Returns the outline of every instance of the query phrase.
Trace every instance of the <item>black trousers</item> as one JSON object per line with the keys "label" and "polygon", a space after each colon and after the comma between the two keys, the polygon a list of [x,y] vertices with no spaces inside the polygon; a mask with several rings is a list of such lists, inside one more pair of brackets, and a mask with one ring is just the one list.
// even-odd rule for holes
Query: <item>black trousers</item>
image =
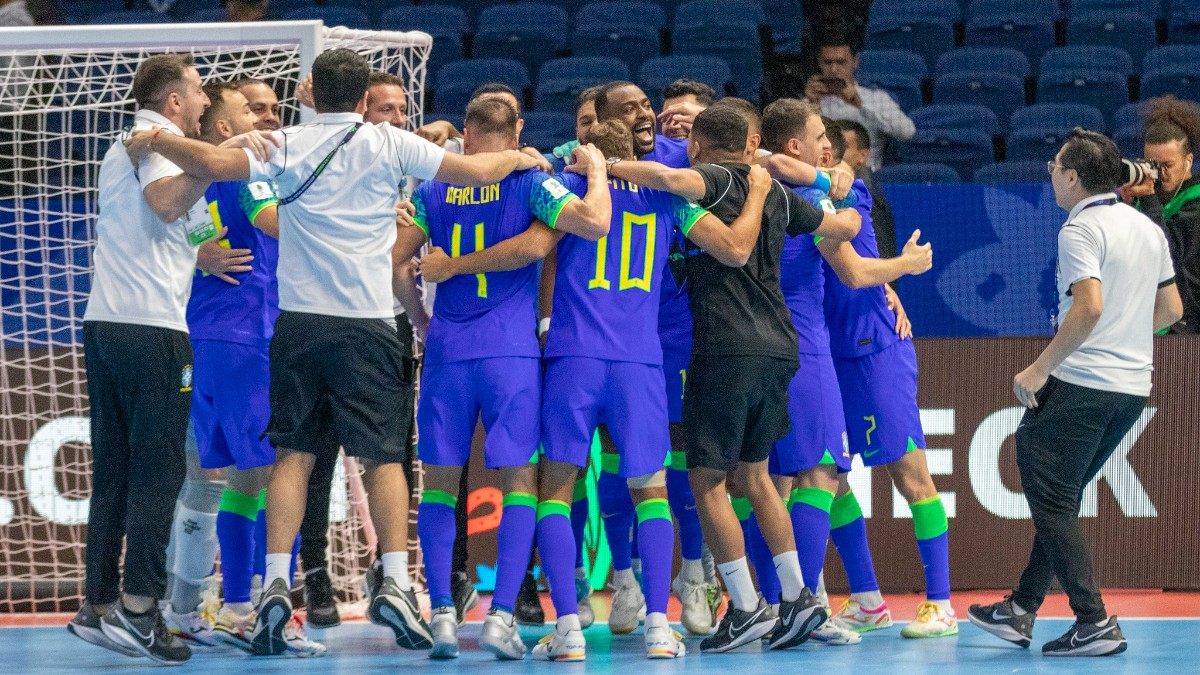
{"label": "black trousers", "polygon": [[86,598],[95,605],[116,602],[122,589],[120,566],[123,543],[125,551],[124,593],[162,599],[166,583],[166,549],[171,531],[174,508],[187,471],[184,447],[192,394],[192,348],[186,332],[141,325],[88,321],[82,325],[88,385],[93,466],[86,553]]}
{"label": "black trousers", "polygon": [[1029,504],[1036,532],[1029,562],[1012,599],[1027,611],[1037,612],[1055,576],[1068,595],[1071,607],[1080,622],[1100,622],[1107,616],[1094,575],[1090,552],[1078,521],[1082,492],[1099,471],[1145,408],[1146,397],[1099,390],[1071,384],[1052,377],[1038,395],[1038,407],[1026,411],[1016,433],[1017,462],[1026,498]]}
{"label": "black trousers", "polygon": [[[301,539],[299,553],[303,569],[309,570],[327,566],[327,559],[330,495],[335,466],[338,456],[338,452],[318,453],[310,476],[305,513],[300,530]],[[406,315],[396,315],[397,330],[402,352],[410,368],[414,345],[414,334],[412,326]],[[405,464],[406,479],[411,491],[413,483],[413,464],[416,460],[412,448],[411,434],[407,442],[414,461]],[[415,411],[410,409],[406,412],[411,418]]]}

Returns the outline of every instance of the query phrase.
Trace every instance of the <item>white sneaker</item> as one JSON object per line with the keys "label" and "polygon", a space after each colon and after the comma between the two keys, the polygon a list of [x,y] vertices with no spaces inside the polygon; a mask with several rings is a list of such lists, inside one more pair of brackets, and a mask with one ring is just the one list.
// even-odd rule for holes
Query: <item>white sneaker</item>
{"label": "white sneaker", "polygon": [[713,615],[709,600],[711,587],[706,582],[685,580],[681,577],[677,577],[672,583],[672,590],[681,603],[682,609],[681,622],[687,631],[694,635],[705,635],[711,632],[714,626]]}
{"label": "white sneaker", "polygon": [[218,641],[249,653],[253,653],[253,647],[250,639],[250,635],[256,623],[256,613],[252,611],[245,615],[240,615],[226,606],[222,606],[214,623],[213,636]]}
{"label": "white sneaker", "polygon": [[667,626],[654,626],[646,628],[645,635],[645,642],[647,657],[651,659],[670,659],[684,656],[686,652],[686,647],[680,634]]}
{"label": "white sneaker", "polygon": [[591,603],[592,589],[589,580],[585,577],[576,576],[575,582],[576,586],[577,604],[577,611],[582,629],[586,629],[595,623],[595,615],[593,607]]}
{"label": "white sneaker", "polygon": [[495,655],[499,660],[518,660],[523,659],[526,649],[511,614],[491,607],[483,624],[479,641],[481,647]]}
{"label": "white sneaker", "polygon": [[609,626],[611,633],[620,635],[630,633],[637,629],[646,612],[645,598],[641,589],[638,585],[618,586],[614,591],[609,619]]}
{"label": "white sneaker", "polygon": [[304,630],[303,625],[294,613],[284,628],[284,638],[288,653],[300,657],[316,657],[323,656],[328,649],[322,644],[309,639]]}
{"label": "white sneaker", "polygon": [[958,634],[958,625],[956,614],[953,609],[944,609],[939,605],[933,602],[924,602],[918,609],[917,618],[902,629],[901,635],[906,638],[932,638],[952,636]]}
{"label": "white sneaker", "polygon": [[186,613],[177,613],[173,606],[167,605],[163,611],[163,617],[168,629],[171,633],[184,640],[195,645],[210,647],[219,644],[213,634],[213,618],[210,613],[202,609]]}
{"label": "white sneaker", "polygon": [[456,609],[452,606],[438,608],[433,611],[429,625],[433,645],[430,654],[430,658],[437,659],[457,658],[459,654],[459,648],[457,632],[458,627]]}
{"label": "white sneaker", "polygon": [[875,608],[864,608],[857,600],[849,599],[843,603],[836,616],[843,625],[859,633],[888,628],[893,625],[892,616],[886,602]]}
{"label": "white sneaker", "polygon": [[533,658],[537,660],[574,662],[586,660],[586,644],[581,630],[570,630],[560,634],[556,628],[555,631],[541,639],[534,647],[532,653]]}
{"label": "white sneaker", "polygon": [[862,639],[860,634],[841,624],[836,617],[830,617],[818,628],[810,633],[810,638],[819,643],[838,646],[859,644]]}

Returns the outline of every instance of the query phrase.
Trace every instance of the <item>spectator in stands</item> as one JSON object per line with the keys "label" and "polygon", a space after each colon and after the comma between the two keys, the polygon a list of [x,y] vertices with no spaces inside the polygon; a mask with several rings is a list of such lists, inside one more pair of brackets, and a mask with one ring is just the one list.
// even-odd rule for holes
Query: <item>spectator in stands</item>
{"label": "spectator in stands", "polygon": [[835,33],[827,36],[820,47],[818,58],[820,73],[810,77],[805,86],[805,98],[820,104],[824,115],[831,118],[852,120],[861,123],[868,132],[870,149],[867,163],[873,170],[880,167],[887,138],[909,140],[915,133],[915,125],[886,90],[862,86],[857,83],[855,73],[859,64],[858,49],[845,34]]}
{"label": "spectator in stands", "polygon": [[226,20],[232,22],[239,22],[260,21],[266,19],[269,6],[269,0],[226,0],[225,6],[226,10]]}
{"label": "spectator in stands", "polygon": [[686,139],[691,130],[691,123],[697,113],[710,106],[716,101],[716,91],[704,82],[681,78],[666,87],[663,91],[663,109],[659,117],[663,135],[669,138]]}
{"label": "spectator in stands", "polygon": [[873,173],[867,163],[868,154],[871,148],[869,134],[863,125],[853,120],[826,121],[827,134],[833,146],[835,166],[839,161],[865,183],[872,196],[871,216],[875,231],[878,250],[882,258],[896,257],[896,247],[894,218],[884,192],[874,178]]}

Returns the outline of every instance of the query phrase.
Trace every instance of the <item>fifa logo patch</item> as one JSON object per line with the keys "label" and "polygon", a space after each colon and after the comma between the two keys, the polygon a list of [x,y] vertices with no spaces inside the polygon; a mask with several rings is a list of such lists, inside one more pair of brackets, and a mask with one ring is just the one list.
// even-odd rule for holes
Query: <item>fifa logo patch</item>
{"label": "fifa logo patch", "polygon": [[192,390],[193,378],[193,369],[192,365],[187,365],[183,367],[181,374],[181,383],[180,392],[187,392]]}
{"label": "fifa logo patch", "polygon": [[842,445],[843,449],[843,457],[850,457],[848,439],[848,434],[845,430],[841,434]]}

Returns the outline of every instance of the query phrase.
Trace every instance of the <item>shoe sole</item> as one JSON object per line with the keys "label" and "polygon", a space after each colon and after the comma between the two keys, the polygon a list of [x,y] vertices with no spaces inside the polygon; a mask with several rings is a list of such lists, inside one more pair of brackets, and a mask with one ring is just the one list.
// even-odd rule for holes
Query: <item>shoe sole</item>
{"label": "shoe sole", "polygon": [[418,633],[412,629],[407,620],[411,617],[404,617],[391,603],[379,602],[372,605],[369,612],[374,623],[392,628],[397,645],[407,650],[427,650],[433,647],[432,640]]}
{"label": "shoe sole", "polygon": [[540,653],[534,652],[534,659],[555,662],[581,662],[586,660],[586,651],[582,652],[574,652],[557,656],[552,655],[547,652]]}
{"label": "shoe sole", "polygon": [[100,629],[96,629],[68,622],[67,630],[77,637],[88,643],[131,657],[141,657],[142,653],[118,643],[110,638]]}
{"label": "shoe sole", "polygon": [[[1124,640],[1119,641],[1107,640],[1098,640],[1084,647],[1065,651],[1043,651],[1043,656],[1048,657],[1088,657],[1107,656],[1119,654],[1127,650],[1127,642]],[[1115,646],[1110,643],[1116,642]]]}
{"label": "shoe sole", "polygon": [[[187,658],[181,659],[170,659],[153,653],[139,642],[132,641],[125,636],[123,629],[113,628],[114,631],[121,630],[116,636],[104,631],[104,635],[115,643],[135,650],[139,656],[144,656],[162,665],[175,666],[179,666],[185,664],[189,660],[191,655],[189,650]],[[103,623],[101,629],[103,632]]]}
{"label": "shoe sole", "polygon": [[953,628],[939,633],[929,634],[922,634],[909,632],[907,627],[901,631],[901,637],[908,639],[930,639],[937,638],[952,637],[958,634],[958,631],[957,623]]}
{"label": "shoe sole", "polygon": [[680,640],[676,645],[674,649],[670,648],[667,643],[662,643],[653,647],[647,644],[647,658],[654,660],[672,659],[683,657],[686,653],[686,647]]}
{"label": "shoe sole", "polygon": [[313,628],[326,629],[337,627],[341,625],[340,615],[335,612],[332,615],[332,621],[327,621],[321,618],[310,610],[306,615],[305,624]]}
{"label": "shoe sole", "polygon": [[1011,626],[1007,624],[997,624],[979,620],[973,615],[969,611],[968,616],[970,623],[978,627],[992,635],[1016,645],[1022,648],[1029,648],[1031,642],[1031,638],[1022,634]]}
{"label": "shoe sole", "polygon": [[493,654],[497,659],[504,660],[522,660],[526,652],[522,642],[521,651],[517,654],[512,648],[515,646],[506,641],[485,636],[481,636],[479,642],[480,646],[487,651]]}
{"label": "shoe sole", "polygon": [[802,612],[792,625],[792,630],[788,631],[781,636],[773,636],[772,641],[767,648],[771,650],[782,650],[801,644],[809,639],[812,631],[821,626],[828,617],[824,607],[818,604],[811,608],[807,616]]}
{"label": "shoe sole", "polygon": [[287,605],[286,598],[276,597],[267,601],[260,611],[258,621],[262,623],[264,630],[252,635],[251,639],[252,653],[257,656],[275,656],[283,654],[288,650],[284,633],[284,629],[291,616],[291,612]]}
{"label": "shoe sole", "polygon": [[245,639],[228,631],[216,628],[214,630],[214,636],[220,644],[237,649],[246,653],[253,654],[253,645]]}
{"label": "shoe sole", "polygon": [[434,643],[430,651],[430,659],[451,659],[459,657],[459,647],[456,641],[453,643]]}
{"label": "shoe sole", "polygon": [[772,631],[777,623],[776,619],[759,622],[759,623],[733,641],[727,644],[717,648],[711,648],[705,649],[702,644],[701,649],[701,653],[724,653],[761,639],[764,636]]}

